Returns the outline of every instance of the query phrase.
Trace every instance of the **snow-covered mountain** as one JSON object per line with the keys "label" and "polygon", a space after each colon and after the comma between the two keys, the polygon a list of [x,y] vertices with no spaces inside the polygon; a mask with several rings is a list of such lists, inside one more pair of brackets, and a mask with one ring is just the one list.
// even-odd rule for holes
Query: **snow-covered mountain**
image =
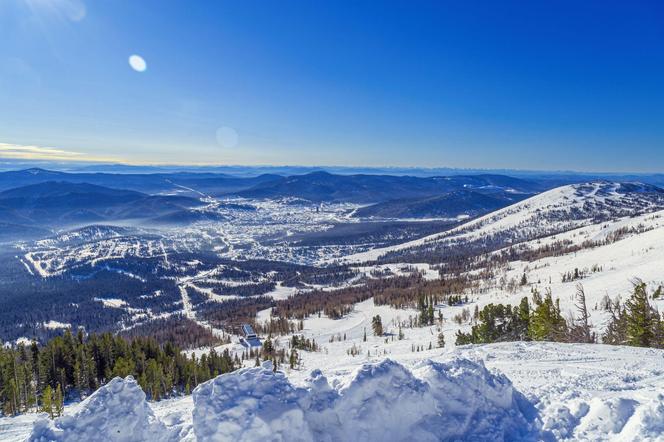
{"label": "snow-covered mountain", "polygon": [[496,249],[509,245],[571,230],[579,227],[638,215],[664,209],[664,190],[655,186],[639,183],[617,183],[601,181],[568,185],[550,190],[468,222],[448,231],[397,245],[348,256],[343,261],[350,262],[372,261],[387,255],[397,253],[406,259],[409,253],[415,255],[430,251],[443,251],[447,248],[463,247],[468,248],[475,246],[487,250]]}
{"label": "snow-covered mountain", "polygon": [[[455,229],[420,240],[349,257],[350,261],[374,260],[383,256],[392,256],[395,263],[359,266],[367,271],[400,268],[399,260],[421,255],[423,251],[436,250],[442,257],[447,250],[455,252],[478,245],[473,251],[477,264],[468,274],[479,272],[491,266],[479,283],[467,304],[460,306],[447,306],[443,311],[446,318],[493,303],[517,305],[524,296],[529,297],[533,289],[542,294],[549,290],[559,302],[566,317],[576,312],[576,294],[579,283],[584,287],[592,326],[599,336],[603,332],[610,315],[603,307],[607,301],[626,300],[636,280],[642,280],[652,292],[664,284],[664,213],[661,189],[633,184],[612,184],[603,182],[584,185],[572,185],[558,188],[467,223]],[[469,325],[458,325],[450,322],[444,329],[448,342],[453,341],[456,329],[469,330]],[[431,263],[415,263],[427,278],[438,278]],[[651,300],[655,308],[664,311],[664,299]],[[519,288],[520,280],[525,276],[527,284]]]}
{"label": "snow-covered mountain", "polygon": [[453,219],[459,217],[474,217],[488,213],[531,196],[531,193],[520,193],[510,189],[506,191],[501,190],[485,193],[463,189],[439,195],[421,198],[401,199],[396,199],[360,208],[353,213],[353,217],[375,219],[413,219],[444,218]]}

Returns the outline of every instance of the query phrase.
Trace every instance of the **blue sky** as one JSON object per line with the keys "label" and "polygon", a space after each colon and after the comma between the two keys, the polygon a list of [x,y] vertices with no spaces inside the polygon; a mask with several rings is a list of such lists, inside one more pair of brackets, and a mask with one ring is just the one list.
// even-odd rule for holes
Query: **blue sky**
{"label": "blue sky", "polygon": [[[561,1],[553,2],[389,2],[255,1],[3,0],[0,9],[0,157],[62,159],[142,163],[402,166],[664,172],[664,7],[662,2]],[[127,61],[134,54],[144,58],[148,69],[139,73]]]}

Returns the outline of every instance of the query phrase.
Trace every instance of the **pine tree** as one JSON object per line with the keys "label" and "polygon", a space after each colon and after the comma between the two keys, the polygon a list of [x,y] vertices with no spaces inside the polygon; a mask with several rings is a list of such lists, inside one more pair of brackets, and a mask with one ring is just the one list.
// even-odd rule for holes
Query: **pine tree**
{"label": "pine tree", "polygon": [[552,296],[549,290],[543,299],[536,290],[533,294],[533,300],[535,307],[531,316],[529,326],[530,324],[529,333],[530,337],[535,340],[545,340],[550,341],[563,342],[567,340],[567,324],[561,314],[559,300],[553,301]]}
{"label": "pine tree", "polygon": [[664,313],[661,318],[660,315],[655,311],[654,318],[654,340],[653,347],[660,348],[664,348]]}
{"label": "pine tree", "polygon": [[645,283],[637,282],[634,286],[633,294],[625,305],[627,317],[627,325],[626,329],[627,339],[627,344],[632,346],[649,347],[654,343],[655,332],[654,327],[655,323],[654,318],[655,313],[649,303]]}
{"label": "pine tree", "polygon": [[471,334],[461,332],[461,330],[457,330],[456,334],[455,345],[459,346],[466,345],[474,343],[473,342]]}
{"label": "pine tree", "polygon": [[383,334],[383,330],[382,321],[380,315],[377,315],[372,318],[372,328],[375,336],[382,336]]}
{"label": "pine tree", "polygon": [[518,323],[516,326],[517,335],[519,340],[523,340],[527,339],[528,335],[528,330],[530,322],[530,308],[529,303],[527,297],[523,297],[519,305],[518,314]]}
{"label": "pine tree", "polygon": [[50,386],[51,385],[47,385],[44,390],[42,394],[42,404],[41,411],[47,413],[52,420],[54,417],[53,413],[52,394],[52,390]]}
{"label": "pine tree", "polygon": [[25,406],[25,410],[26,412],[31,410],[35,405],[37,400],[35,388],[32,381],[31,376],[28,377],[27,386],[27,400]]}
{"label": "pine tree", "polygon": [[123,378],[133,373],[134,371],[134,363],[130,358],[126,358],[121,356],[116,359],[113,369],[112,377],[121,377]]}
{"label": "pine tree", "polygon": [[602,336],[602,342],[606,344],[617,345],[624,345],[627,340],[627,314],[618,301],[614,303],[610,303],[607,305],[609,313],[611,314],[611,318],[607,325],[604,333]]}
{"label": "pine tree", "polygon": [[291,369],[293,369],[298,365],[299,357],[298,353],[297,353],[296,349],[292,348],[291,351],[289,358],[289,365]]}
{"label": "pine tree", "polygon": [[60,384],[58,384],[56,388],[54,400],[54,405],[55,413],[56,413],[58,417],[62,415],[64,408],[64,401],[62,391]]}
{"label": "pine tree", "polygon": [[265,356],[272,356],[275,350],[270,336],[268,336],[268,338],[264,341],[262,349]]}
{"label": "pine tree", "polygon": [[438,347],[442,348],[445,347],[445,338],[443,332],[440,332],[438,335],[437,344],[438,342]]}
{"label": "pine tree", "polygon": [[428,322],[427,317],[428,316],[427,309],[427,305],[425,296],[421,293],[418,297],[418,309],[420,313],[420,323],[425,326]]}
{"label": "pine tree", "polygon": [[7,399],[4,404],[3,410],[5,414],[11,415],[15,415],[19,413],[19,397],[17,384],[13,378],[11,378],[8,383],[5,387],[3,392]]}
{"label": "pine tree", "polygon": [[82,397],[82,393],[85,388],[85,384],[83,380],[83,369],[81,363],[80,357],[77,357],[74,366],[74,388],[79,392],[79,396]]}

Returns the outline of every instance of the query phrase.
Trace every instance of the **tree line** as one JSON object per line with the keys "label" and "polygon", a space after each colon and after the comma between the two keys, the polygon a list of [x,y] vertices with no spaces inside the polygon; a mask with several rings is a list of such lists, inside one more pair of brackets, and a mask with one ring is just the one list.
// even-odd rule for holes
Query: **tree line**
{"label": "tree line", "polygon": [[185,356],[179,347],[171,343],[159,344],[154,338],[142,337],[127,339],[109,333],[84,335],[81,329],[75,336],[68,330],[61,336],[57,336],[41,346],[34,342],[0,349],[0,404],[5,415],[15,415],[22,412],[43,410],[52,416],[60,414],[65,398],[83,398],[116,376],[125,377],[132,374],[151,401],[180,394],[189,394],[194,387],[220,374],[232,371],[239,366],[239,359],[231,357],[227,350],[220,354],[213,350],[199,358]]}
{"label": "tree line", "polygon": [[405,276],[397,276],[381,279],[367,279],[363,284],[335,290],[316,290],[309,292],[297,294],[286,299],[275,301],[272,316],[299,320],[322,313],[333,319],[338,319],[352,312],[355,304],[372,298],[376,305],[389,305],[397,309],[414,308],[427,311],[423,316],[428,316],[435,305],[445,302],[452,305],[457,305],[469,301],[467,296],[454,295],[457,293],[478,293],[479,287],[479,280],[486,276],[482,274],[469,276],[465,275],[453,275],[445,278],[433,280],[427,280],[419,273],[415,273]]}
{"label": "tree line", "polygon": [[[566,342],[597,343],[598,337],[592,330],[587,307],[585,292],[582,285],[577,285],[576,300],[576,314],[566,320],[561,313],[559,300],[554,300],[549,290],[544,296],[533,290],[531,303],[527,297],[523,298],[518,306],[498,304],[488,304],[481,310],[477,308],[473,316],[474,324],[468,333],[457,331],[456,344],[461,345],[523,340]],[[649,295],[645,282],[636,281],[630,296],[622,305],[619,300],[608,302],[605,307],[611,316],[601,341],[606,344],[664,348],[664,317],[655,309],[650,300],[662,296],[662,286]]]}

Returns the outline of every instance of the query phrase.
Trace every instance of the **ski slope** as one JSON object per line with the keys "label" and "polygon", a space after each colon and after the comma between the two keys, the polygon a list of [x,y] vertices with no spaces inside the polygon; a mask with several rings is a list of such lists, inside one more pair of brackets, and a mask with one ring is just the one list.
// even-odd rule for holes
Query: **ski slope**
{"label": "ski slope", "polygon": [[[517,305],[523,297],[532,297],[533,290],[543,293],[550,290],[555,300],[559,299],[563,314],[568,318],[576,313],[576,294],[579,284],[584,289],[592,326],[599,336],[604,330],[610,314],[603,308],[606,301],[627,300],[636,280],[644,281],[651,292],[664,284],[664,210],[650,211],[656,207],[642,201],[639,207],[647,208],[647,213],[621,217],[599,222],[584,218],[578,220],[578,226],[559,229],[555,222],[542,221],[543,213],[549,213],[554,201],[572,201],[583,206],[589,201],[571,200],[570,192],[576,192],[576,186],[565,186],[516,205],[472,222],[464,228],[436,241],[458,241],[463,235],[465,241],[471,241],[477,235],[489,235],[497,229],[518,230],[522,231],[537,218],[542,230],[561,232],[521,242],[517,245],[506,247],[486,255],[498,255],[512,247],[516,250],[534,251],[556,244],[564,243],[574,251],[527,261],[514,260],[492,269],[493,277],[484,277],[475,293],[459,293],[469,295],[469,302],[461,306],[447,306],[439,309],[447,320],[467,309],[471,311],[491,303],[497,303]],[[613,200],[621,195],[598,184],[591,193],[594,202],[599,197],[605,203],[611,199],[614,208],[620,205]],[[469,324],[458,325],[446,320],[443,330],[452,340],[457,329],[468,330]],[[664,311],[664,298],[650,301],[660,311]],[[572,280],[564,279],[565,275],[573,274],[577,269],[581,277]],[[380,269],[386,265],[365,266],[357,267],[367,272],[372,268]],[[524,274],[528,283],[522,287],[518,283]]]}
{"label": "ski slope", "polygon": [[390,252],[435,246],[440,247],[453,247],[500,235],[504,236],[513,244],[526,240],[543,237],[600,222],[638,215],[664,209],[664,195],[656,188],[638,183],[621,184],[602,181],[562,186],[542,193],[512,205],[470,221],[448,231],[393,246],[375,249],[347,256],[340,261],[351,263],[374,261]]}

